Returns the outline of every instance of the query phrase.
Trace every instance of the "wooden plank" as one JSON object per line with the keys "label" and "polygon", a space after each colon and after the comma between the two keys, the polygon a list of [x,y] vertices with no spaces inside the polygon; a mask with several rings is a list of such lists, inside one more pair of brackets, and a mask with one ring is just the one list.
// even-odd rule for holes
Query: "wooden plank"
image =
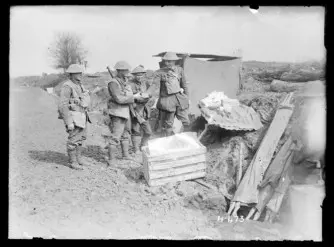
{"label": "wooden plank", "polygon": [[[180,53],[176,53],[178,57],[179,56],[181,58],[189,55],[189,57],[194,58],[198,58],[215,59],[226,59],[230,60],[235,59],[240,57],[230,56],[215,55],[211,54],[194,54]],[[166,52],[162,52],[156,55],[153,55],[153,57],[162,57],[164,56]]]}
{"label": "wooden plank", "polygon": [[156,161],[164,161],[171,160],[169,161],[176,160],[179,158],[185,157],[202,154],[206,153],[207,150],[206,147],[202,147],[197,149],[186,151],[181,151],[165,154],[163,155],[151,156],[144,152],[144,155],[146,155],[148,159],[149,162]]}
{"label": "wooden plank", "polygon": [[219,190],[212,185],[207,183],[200,179],[195,179],[197,180],[192,180],[202,185],[215,191],[216,192]]}
{"label": "wooden plank", "polygon": [[194,149],[188,150],[187,151],[183,150],[171,152],[164,154],[151,155],[148,150],[143,151],[150,161],[159,160],[169,159],[171,158],[187,156],[195,155],[206,152],[206,148],[205,146]]}
{"label": "wooden plank", "polygon": [[206,158],[205,154],[203,154],[196,156],[188,157],[185,159],[180,160],[157,163],[155,162],[148,162],[148,167],[149,171],[159,170],[177,167],[186,165],[190,164],[194,164],[204,162],[206,162]]}
{"label": "wooden plank", "polygon": [[233,201],[236,201],[246,203],[258,203],[258,194],[259,196],[258,186],[261,182],[263,178],[265,172],[270,162],[277,145],[289,121],[293,111],[293,109],[289,108],[280,108],[283,107],[289,103],[286,99],[291,99],[291,93],[287,95],[278,108],[273,120],[254,157],[234,195]]}
{"label": "wooden plank", "polygon": [[207,167],[205,163],[200,163],[198,164],[186,166],[179,168],[174,168],[163,170],[157,171],[153,171],[149,172],[149,176],[150,180],[159,178],[166,177],[174,176],[183,174],[197,171],[201,170],[205,170]]}
{"label": "wooden plank", "polygon": [[204,129],[198,138],[199,142],[201,140],[203,136],[207,133],[208,129],[208,126],[210,125],[206,124],[205,123],[205,128]]}
{"label": "wooden plank", "polygon": [[166,164],[177,161],[181,161],[189,159],[193,159],[194,158],[203,156],[206,157],[206,153],[201,152],[201,153],[195,155],[191,155],[185,154],[182,156],[177,157],[172,159],[157,160],[153,160],[153,162],[149,157],[148,159],[148,163],[151,164],[155,165],[162,164]]}
{"label": "wooden plank", "polygon": [[278,213],[284,198],[285,194],[287,191],[291,183],[292,164],[293,156],[294,155],[291,155],[286,162],[287,162],[285,171],[283,173],[278,186],[275,190],[270,200],[266,205],[268,209],[275,213]]}
{"label": "wooden plank", "polygon": [[275,184],[279,182],[277,181],[281,175],[285,167],[286,162],[293,151],[292,149],[295,147],[291,136],[289,136],[287,140],[285,142],[281,147],[274,159],[270,164],[270,165],[266,171],[264,178],[259,186],[259,188],[263,188],[264,187],[270,182],[274,188],[279,184]]}
{"label": "wooden plank", "polygon": [[150,186],[155,186],[162,185],[167,183],[181,181],[205,177],[206,173],[206,171],[199,171],[191,173],[187,174],[184,174],[176,176],[159,179],[150,180],[148,183]]}

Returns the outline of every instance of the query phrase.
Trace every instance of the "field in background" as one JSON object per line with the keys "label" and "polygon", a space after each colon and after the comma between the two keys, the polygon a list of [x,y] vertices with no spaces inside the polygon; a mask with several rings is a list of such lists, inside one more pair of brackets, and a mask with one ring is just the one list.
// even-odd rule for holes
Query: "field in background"
{"label": "field in background", "polygon": [[[313,61],[301,63],[286,63],[270,62],[246,61],[242,63],[242,81],[244,85],[250,77],[255,80],[261,82],[269,83],[274,79],[295,82],[302,82],[316,80],[325,80],[325,61]],[[15,78],[11,78],[16,85],[32,87],[39,87],[45,89],[49,87],[57,87],[66,77],[63,73],[52,74],[41,76],[24,76]],[[87,89],[92,90],[98,86],[101,87],[105,86],[110,79],[110,76],[107,71],[102,72],[97,72],[93,74],[85,74],[83,82]],[[153,71],[149,69],[146,76],[148,80],[152,80]]]}

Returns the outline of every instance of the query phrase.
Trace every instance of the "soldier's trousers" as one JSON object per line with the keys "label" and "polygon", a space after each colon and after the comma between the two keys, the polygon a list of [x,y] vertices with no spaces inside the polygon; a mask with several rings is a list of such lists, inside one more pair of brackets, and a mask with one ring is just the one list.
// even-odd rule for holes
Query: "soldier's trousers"
{"label": "soldier's trousers", "polygon": [[161,113],[162,126],[163,132],[167,133],[167,135],[170,135],[173,131],[173,129],[174,119],[176,115],[177,119],[181,121],[184,128],[184,130],[188,130],[190,123],[188,115],[188,109],[183,109],[183,110],[178,106],[177,106],[175,111],[172,112],[161,110],[160,115]]}
{"label": "soldier's trousers", "polygon": [[132,119],[132,123],[131,130],[132,136],[141,136],[141,128],[144,136],[149,137],[153,134],[152,133],[151,127],[148,120],[141,124],[136,120],[138,119]]}
{"label": "soldier's trousers", "polygon": [[109,126],[108,126],[110,130],[111,134],[111,136],[109,140],[109,144],[112,145],[119,145],[120,141],[124,140],[128,140],[130,139],[131,131],[131,119],[127,119],[111,115],[109,115],[110,119]]}
{"label": "soldier's trousers", "polygon": [[87,128],[82,128],[75,126],[74,130],[68,131],[69,137],[68,135],[67,147],[69,150],[73,150],[79,145],[83,145],[83,144],[87,137]]}

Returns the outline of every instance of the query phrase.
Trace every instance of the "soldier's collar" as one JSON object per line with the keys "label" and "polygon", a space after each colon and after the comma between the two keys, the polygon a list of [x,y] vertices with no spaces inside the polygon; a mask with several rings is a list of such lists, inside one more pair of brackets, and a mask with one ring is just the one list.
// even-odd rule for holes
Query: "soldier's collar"
{"label": "soldier's collar", "polygon": [[74,81],[70,79],[69,78],[70,81],[76,85],[82,86],[80,85],[82,85],[82,81]]}
{"label": "soldier's collar", "polygon": [[137,79],[134,79],[134,82],[138,84],[142,84],[142,81],[138,81]]}
{"label": "soldier's collar", "polygon": [[116,76],[117,80],[118,79],[123,83],[127,82],[127,78],[125,76],[124,79],[119,76]]}
{"label": "soldier's collar", "polygon": [[177,66],[174,66],[170,68],[167,67],[167,70],[170,71],[176,72],[176,70]]}

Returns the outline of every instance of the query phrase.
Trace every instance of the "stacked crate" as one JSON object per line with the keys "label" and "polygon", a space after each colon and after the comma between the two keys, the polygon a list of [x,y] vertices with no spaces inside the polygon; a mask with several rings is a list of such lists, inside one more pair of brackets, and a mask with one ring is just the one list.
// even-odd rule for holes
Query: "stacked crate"
{"label": "stacked crate", "polygon": [[186,151],[181,151],[173,152],[161,155],[150,155],[148,147],[143,148],[143,153],[144,175],[147,182],[150,186],[157,186],[172,182],[174,182],[204,177],[206,174],[206,155],[207,149],[198,140],[199,148],[193,149]]}

